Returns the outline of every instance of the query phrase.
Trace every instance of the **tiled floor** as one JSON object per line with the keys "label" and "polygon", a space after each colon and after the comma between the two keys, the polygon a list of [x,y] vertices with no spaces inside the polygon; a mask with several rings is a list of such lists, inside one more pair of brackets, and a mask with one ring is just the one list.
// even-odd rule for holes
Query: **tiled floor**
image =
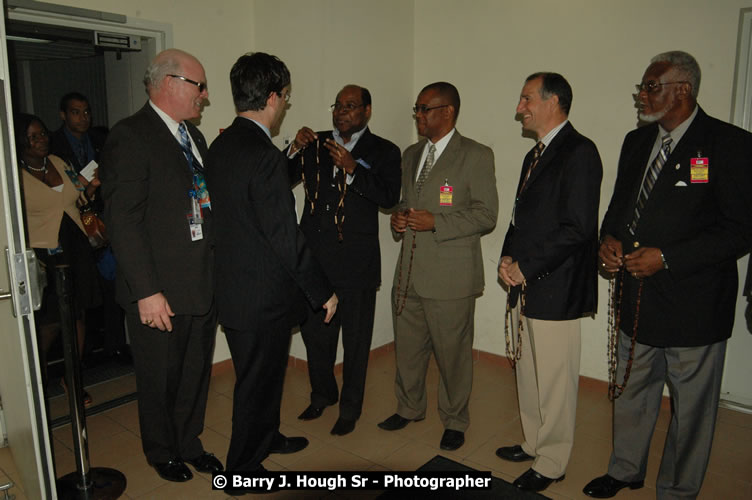
{"label": "tiled floor", "polygon": [[[442,452],[438,446],[442,431],[436,410],[437,371],[432,362],[428,378],[429,410],[425,421],[409,424],[403,431],[385,432],[375,424],[394,412],[393,382],[395,369],[393,353],[383,353],[372,359],[369,369],[363,414],[353,434],[341,437],[331,436],[329,432],[337,417],[337,409],[328,408],[320,419],[309,422],[298,421],[297,416],[308,404],[309,387],[307,374],[299,368],[288,368],[282,407],[282,433],[289,435],[304,435],[311,441],[307,449],[293,455],[273,455],[263,464],[269,470],[414,470],[439,453],[479,470],[490,470],[495,476],[511,481],[530,465],[505,462],[494,456],[496,447],[519,443],[521,436],[517,407],[513,372],[507,364],[481,358],[475,365],[475,376],[471,408],[471,425],[467,432],[465,445],[455,452]],[[198,474],[188,483],[169,483],[164,481],[147,465],[140,448],[136,402],[87,419],[92,466],[116,468],[126,475],[128,484],[124,498],[176,499],[225,498],[223,492],[211,490],[209,475]],[[555,499],[587,499],[580,491],[590,479],[605,472],[611,446],[611,406],[600,384],[582,384],[580,390],[575,445],[565,480],[550,487],[544,494]],[[720,409],[713,450],[701,497],[705,499],[752,499],[752,416]],[[223,458],[227,452],[231,426],[231,410],[234,376],[229,369],[212,378],[205,430],[202,437],[205,448]],[[654,498],[656,474],[668,423],[668,411],[664,409],[659,420],[652,444],[645,489],[634,491],[624,490],[616,497],[624,500]],[[61,476],[74,470],[71,429],[67,426],[53,431],[57,475]],[[294,492],[278,492],[263,498],[373,498],[380,492]],[[18,473],[7,449],[0,449],[0,486],[10,479],[17,483]],[[19,500],[25,499],[21,484],[13,490]],[[106,396],[95,387],[90,390],[95,398]]]}

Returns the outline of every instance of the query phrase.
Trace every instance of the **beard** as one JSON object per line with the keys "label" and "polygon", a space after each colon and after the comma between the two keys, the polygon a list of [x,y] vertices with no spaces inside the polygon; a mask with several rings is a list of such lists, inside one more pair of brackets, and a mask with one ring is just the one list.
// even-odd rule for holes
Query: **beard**
{"label": "beard", "polygon": [[645,113],[641,111],[638,114],[638,118],[642,121],[648,123],[653,123],[658,121],[664,117],[667,113],[669,109],[665,109],[660,111],[649,114]]}

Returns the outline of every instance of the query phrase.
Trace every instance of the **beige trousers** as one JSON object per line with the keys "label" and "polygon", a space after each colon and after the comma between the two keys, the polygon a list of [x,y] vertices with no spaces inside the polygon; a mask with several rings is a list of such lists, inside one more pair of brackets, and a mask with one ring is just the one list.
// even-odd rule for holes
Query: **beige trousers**
{"label": "beige trousers", "polygon": [[[524,452],[536,458],[531,468],[547,478],[558,478],[564,474],[570,457],[573,444],[576,415],[581,345],[580,340],[580,319],[560,321],[551,321],[532,319],[523,316],[522,348],[521,357],[516,366],[517,386],[520,415],[524,438],[522,446]],[[519,305],[513,309],[513,343],[517,340]]]}

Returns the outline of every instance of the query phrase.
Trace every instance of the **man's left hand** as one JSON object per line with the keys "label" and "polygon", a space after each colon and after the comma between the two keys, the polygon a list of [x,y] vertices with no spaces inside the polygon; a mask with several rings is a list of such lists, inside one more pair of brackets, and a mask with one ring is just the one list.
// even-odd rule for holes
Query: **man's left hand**
{"label": "man's left hand", "polygon": [[434,229],[435,225],[435,220],[434,216],[430,211],[424,210],[416,210],[411,207],[407,219],[407,223],[409,228],[416,231],[430,231]]}
{"label": "man's left hand", "polygon": [[356,167],[356,163],[351,154],[346,148],[340,145],[335,141],[331,139],[326,139],[324,146],[329,152],[333,162],[336,167],[343,169],[349,174],[353,174]]}
{"label": "man's left hand", "polygon": [[643,247],[625,256],[624,261],[626,269],[633,277],[638,279],[648,277],[664,269],[663,259],[661,257],[661,250],[657,248],[647,247]]}
{"label": "man's left hand", "polygon": [[522,272],[519,266],[519,261],[515,261],[507,268],[508,275],[511,281],[513,286],[516,286],[521,284],[525,281],[525,277]]}

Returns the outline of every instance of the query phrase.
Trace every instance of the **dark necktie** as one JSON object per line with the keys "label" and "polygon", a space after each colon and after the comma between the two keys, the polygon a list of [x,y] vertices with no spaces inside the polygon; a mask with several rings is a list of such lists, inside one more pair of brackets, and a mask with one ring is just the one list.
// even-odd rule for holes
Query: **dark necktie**
{"label": "dark necktie", "polygon": [[629,227],[630,234],[634,235],[641,213],[644,208],[649,196],[662,169],[670,153],[670,145],[672,141],[670,134],[666,134],[662,138],[661,148],[650,166],[642,184],[635,209],[632,222]]}
{"label": "dark necktie", "polygon": [[79,143],[78,160],[80,168],[84,168],[88,163],[88,154],[86,144],[84,141],[87,140],[83,136]]}
{"label": "dark necktie", "polygon": [[518,195],[522,192],[533,170],[537,165],[539,161],[541,154],[545,147],[545,144],[539,141],[533,149],[533,156],[530,163],[525,176],[521,185]]}
{"label": "dark necktie", "polygon": [[185,124],[181,122],[178,127],[179,141],[180,144],[189,166],[192,171],[196,171],[203,174],[203,168],[199,162],[192,153],[191,144]]}
{"label": "dark necktie", "polygon": [[432,168],[434,163],[434,158],[436,147],[434,144],[431,144],[428,151],[426,158],[421,171],[416,182],[416,192],[420,194],[422,187]]}

